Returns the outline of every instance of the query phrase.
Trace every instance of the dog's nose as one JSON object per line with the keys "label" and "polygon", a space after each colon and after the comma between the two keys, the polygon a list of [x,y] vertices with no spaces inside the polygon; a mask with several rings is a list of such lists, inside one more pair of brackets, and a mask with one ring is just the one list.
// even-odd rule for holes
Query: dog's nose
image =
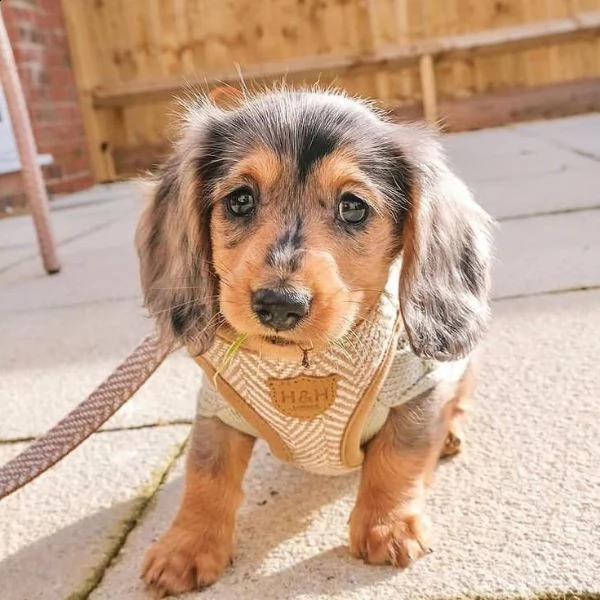
{"label": "dog's nose", "polygon": [[308,314],[310,306],[311,297],[307,292],[292,288],[261,288],[252,293],[252,308],[262,324],[277,331],[286,331],[294,328],[302,318]]}

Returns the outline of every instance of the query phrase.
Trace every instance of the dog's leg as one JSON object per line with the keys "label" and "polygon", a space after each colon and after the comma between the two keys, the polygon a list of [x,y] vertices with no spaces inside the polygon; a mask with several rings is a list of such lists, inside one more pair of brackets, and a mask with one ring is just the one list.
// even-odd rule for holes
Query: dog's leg
{"label": "dog's leg", "polygon": [[232,429],[217,419],[200,418],[195,423],[188,453],[185,489],[182,504],[170,528],[147,552],[142,569],[142,578],[156,596],[160,598],[172,593],[181,593],[213,584],[231,560],[236,512],[243,498],[242,483],[255,440],[251,437]]}
{"label": "dog's leg", "polygon": [[383,428],[366,448],[357,500],[350,519],[350,549],[352,554],[374,564],[390,563],[400,567],[406,567],[413,561],[430,551],[427,542],[427,520],[424,513],[424,495],[442,448],[446,432],[446,425],[444,417],[444,397],[439,390],[434,390],[392,410]]}
{"label": "dog's leg", "polygon": [[466,415],[472,405],[473,397],[476,381],[476,368],[472,360],[471,361],[457,387],[455,395],[452,399],[444,408],[445,414],[448,424],[447,433],[441,453],[442,458],[453,456],[461,452],[464,444],[464,423]]}

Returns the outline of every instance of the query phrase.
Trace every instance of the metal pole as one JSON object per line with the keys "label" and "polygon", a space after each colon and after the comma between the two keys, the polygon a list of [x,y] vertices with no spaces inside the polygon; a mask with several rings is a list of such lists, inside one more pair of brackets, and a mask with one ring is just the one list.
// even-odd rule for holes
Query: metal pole
{"label": "metal pole", "polygon": [[56,246],[51,226],[49,204],[41,170],[39,165],[36,144],[31,125],[24,95],[2,13],[0,8],[0,80],[3,84],[9,113],[12,123],[21,164],[21,171],[26,195],[33,218],[44,267],[48,274],[59,273],[60,265],[56,251]]}

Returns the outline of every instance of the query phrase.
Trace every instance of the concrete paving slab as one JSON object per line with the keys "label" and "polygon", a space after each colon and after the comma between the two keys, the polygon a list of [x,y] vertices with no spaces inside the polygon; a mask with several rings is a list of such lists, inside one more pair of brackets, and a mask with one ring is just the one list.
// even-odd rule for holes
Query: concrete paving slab
{"label": "concrete paving slab", "polygon": [[[16,217],[14,218],[0,220],[0,274],[25,262],[30,261],[35,265],[37,273],[44,273],[31,217]],[[77,219],[52,219],[54,234],[61,258],[65,246],[77,239],[103,229],[112,222],[112,217],[105,215],[89,215],[84,218],[79,214]]]}
{"label": "concrete paving slab", "polygon": [[[138,265],[134,245],[135,227],[141,207],[138,201],[130,199],[60,211],[56,220],[58,226],[79,232],[70,237],[64,237],[59,246],[59,255],[62,265],[62,272],[49,278],[40,267],[37,249],[32,241],[18,249],[33,259],[14,265],[11,247],[0,248],[0,270],[3,292],[0,296],[0,311],[20,311],[71,304],[140,296]],[[17,233],[27,225],[20,218],[14,220]],[[39,288],[43,288],[44,294],[39,294]],[[3,225],[6,230],[11,231],[10,227]]]}
{"label": "concrete paving slab", "polygon": [[[129,241],[132,245],[134,228],[142,205],[141,187],[132,181],[114,184],[98,186],[79,193],[54,199],[50,203],[52,226],[57,244],[59,257],[64,271],[70,268],[74,256],[81,253],[81,246],[75,243],[80,240],[86,240],[98,232],[104,240],[117,239]],[[0,219],[0,275],[20,266],[25,268],[17,274],[31,273],[31,277],[46,277],[42,266],[32,218],[27,215],[7,219]],[[112,224],[113,228],[108,234],[104,230]],[[124,230],[127,235],[114,236]]]}
{"label": "concrete paving slab", "polygon": [[569,211],[588,208],[600,208],[600,163],[591,163],[584,166],[570,167],[564,170],[548,173],[541,176],[539,174],[513,175],[501,180],[471,183],[470,187],[478,203],[495,218],[502,220],[562,211]]}
{"label": "concrete paving slab", "polygon": [[517,124],[512,129],[520,133],[536,137],[540,140],[553,142],[557,146],[600,159],[600,113],[592,113],[554,120]]}
{"label": "concrete paving slab", "polygon": [[142,301],[139,280],[138,265],[133,246],[122,240],[115,244],[105,241],[105,249],[98,246],[86,249],[85,242],[75,248],[62,247],[60,254],[62,269],[58,275],[47,276],[40,267],[37,260],[27,261],[1,274],[2,294],[0,294],[0,312],[7,313],[41,310],[87,303],[98,303],[104,301],[113,301],[126,298],[140,306]]}
{"label": "concrete paving slab", "polygon": [[522,133],[515,129],[503,128],[485,130],[448,135],[443,140],[451,163],[467,182],[473,185],[480,182],[491,182],[509,180],[514,177],[523,177],[535,175],[544,176],[551,173],[573,170],[593,168],[595,161],[588,157],[579,155],[574,152],[533,136]]}
{"label": "concrete paving slab", "polygon": [[111,250],[119,250],[125,255],[135,256],[135,246],[134,239],[139,211],[132,211],[129,208],[130,212],[115,216],[111,222],[104,229],[92,232],[84,238],[74,240],[64,250],[65,256],[69,258],[78,256],[81,252],[87,252]]}
{"label": "concrete paving slab", "polygon": [[533,136],[521,134],[515,127],[499,127],[480,130],[447,134],[443,136],[443,141],[450,157],[469,156],[475,156],[478,148],[485,157],[504,158],[516,155],[528,155],[544,151],[547,147],[547,143]]}
{"label": "concrete paving slab", "polygon": [[[83,206],[75,210],[56,211],[52,205],[51,217],[53,228],[58,243],[63,243],[82,234],[100,229],[117,218],[119,208],[108,208],[104,206]],[[28,214],[0,220],[0,247],[3,251],[6,248],[33,247],[36,241],[33,220]]]}
{"label": "concrete paving slab", "polygon": [[140,181],[130,180],[128,181],[102,184],[98,184],[80,192],[73,194],[58,194],[53,196],[51,200],[53,210],[57,211],[80,207],[86,207],[94,205],[99,205],[124,200],[130,200],[137,197],[143,184]]}
{"label": "concrete paving slab", "polygon": [[[80,193],[51,200],[50,206],[52,223],[57,242],[64,243],[87,232],[102,228],[107,223],[129,217],[141,208],[141,192],[139,186],[132,182],[93,187]],[[0,249],[29,246],[34,247],[36,240],[32,217],[27,214],[16,217],[0,220]]]}
{"label": "concrete paving slab", "polygon": [[39,271],[43,269],[41,258],[38,254],[36,255],[30,243],[23,246],[17,246],[5,247],[0,250],[0,275],[5,271],[18,265],[24,262],[37,259]]}
{"label": "concrete paving slab", "polygon": [[[111,557],[147,497],[158,483],[167,466],[179,450],[189,429],[181,426],[148,430],[97,434],[57,466],[24,488],[0,502],[0,595],[3,600],[49,600],[86,598],[85,593],[101,574],[103,566]],[[0,464],[23,447],[0,445]]]}
{"label": "concrete paving slab", "polygon": [[492,277],[495,298],[595,286],[600,285],[600,210],[587,210],[566,214],[550,215],[509,221],[501,223],[496,233],[496,261]]}
{"label": "concrete paving slab", "polygon": [[[347,520],[354,498],[357,477],[324,478],[308,475],[273,460],[261,443],[252,461],[246,481],[247,496],[239,517],[237,560],[220,582],[206,591],[185,597],[200,600],[361,599],[433,600],[467,598],[563,598],[565,593],[600,593],[600,550],[595,531],[600,518],[600,446],[594,442],[600,415],[600,385],[596,358],[600,353],[600,292],[582,292],[495,303],[495,324],[485,344],[477,405],[469,423],[467,448],[462,456],[439,467],[428,505],[435,525],[434,553],[403,573],[391,568],[368,567],[347,555]],[[137,577],[145,547],[167,526],[175,512],[182,486],[181,467],[166,483],[92,596],[91,600],[148,600]]]}
{"label": "concrete paving slab", "polygon": [[[45,431],[86,397],[129,353],[151,329],[149,322],[131,300],[106,304],[85,306],[2,316],[0,323],[0,339],[9,341],[0,345],[0,402],[2,417],[0,421],[0,440],[37,436]],[[107,427],[130,427],[189,419],[193,416],[196,394],[200,384],[200,369],[182,351],[168,359],[132,400],[107,423]]]}

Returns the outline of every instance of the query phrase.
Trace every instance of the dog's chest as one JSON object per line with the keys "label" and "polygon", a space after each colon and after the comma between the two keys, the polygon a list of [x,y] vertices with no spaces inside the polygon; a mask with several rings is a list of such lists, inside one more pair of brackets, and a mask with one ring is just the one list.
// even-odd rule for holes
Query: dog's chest
{"label": "dog's chest", "polygon": [[383,293],[373,311],[344,339],[324,352],[311,354],[308,367],[296,362],[264,358],[242,347],[233,357],[227,355],[232,344],[218,337],[208,353],[193,357],[205,372],[204,384],[199,394],[197,412],[200,417],[217,417],[227,424],[248,434],[265,439],[276,456],[311,472],[330,475],[346,473],[359,467],[363,460],[362,446],[382,427],[391,409],[429,390],[441,381],[456,381],[462,376],[468,359],[446,363],[420,359],[413,354],[404,336],[397,297],[394,293]]}
{"label": "dog's chest", "polygon": [[218,402],[215,394],[227,401],[229,415],[222,420],[245,421],[251,431],[266,439],[276,455],[310,471],[326,474],[339,474],[360,466],[362,459],[360,444],[366,422],[393,359],[399,334],[398,305],[386,295],[368,318],[346,339],[326,351],[312,355],[308,366],[287,361],[261,358],[254,353],[241,350],[224,366],[224,359],[230,345],[219,338],[207,353],[196,359],[208,375],[201,396],[205,408]]}

